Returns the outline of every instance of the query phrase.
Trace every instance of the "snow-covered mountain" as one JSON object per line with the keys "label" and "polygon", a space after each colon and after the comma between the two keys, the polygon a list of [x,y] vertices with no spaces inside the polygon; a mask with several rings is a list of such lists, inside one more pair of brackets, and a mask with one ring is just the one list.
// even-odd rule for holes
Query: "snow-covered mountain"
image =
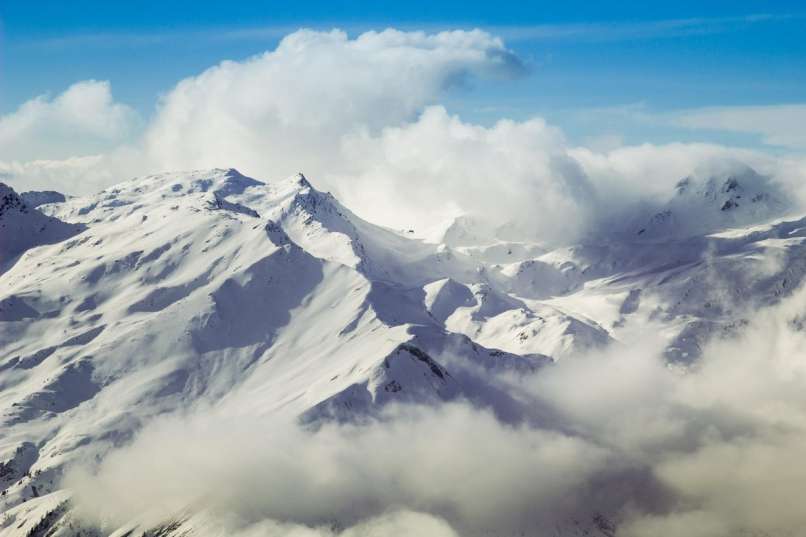
{"label": "snow-covered mountain", "polygon": [[678,182],[670,199],[648,218],[643,217],[635,225],[635,233],[645,239],[691,236],[725,228],[743,226],[779,216],[793,209],[787,195],[768,179],[748,167],[723,176],[685,177]]}
{"label": "snow-covered mountain", "polygon": [[80,224],[69,224],[52,217],[45,216],[24,198],[5,184],[0,183],[0,274],[2,274],[5,265],[18,255],[28,249],[40,245],[58,242],[77,233],[84,227]]}
{"label": "snow-covered mountain", "polygon": [[750,309],[777,301],[799,285],[806,271],[806,218],[781,218],[789,209],[782,196],[756,174],[681,181],[668,204],[633,231],[598,237],[552,251],[536,243],[508,241],[469,218],[457,220],[440,243],[430,243],[363,221],[329,194],[316,190],[302,174],[280,181],[259,182],[230,169],[155,175],[126,182],[87,198],[48,197],[38,210],[0,184],[0,511],[6,512],[0,535],[75,535],[60,477],[74,462],[103,457],[155,417],[205,403],[231,415],[286,415],[307,424],[362,420],[392,402],[438,403],[462,398],[492,409],[505,422],[520,419],[519,400],[500,390],[490,372],[527,372],[612,344],[628,343],[636,332],[649,326],[665,335],[669,362],[685,366],[695,360],[705,340],[740,331]]}
{"label": "snow-covered mountain", "polygon": [[28,191],[20,193],[19,197],[30,207],[36,208],[42,205],[53,203],[60,203],[66,201],[66,196],[56,191]]}

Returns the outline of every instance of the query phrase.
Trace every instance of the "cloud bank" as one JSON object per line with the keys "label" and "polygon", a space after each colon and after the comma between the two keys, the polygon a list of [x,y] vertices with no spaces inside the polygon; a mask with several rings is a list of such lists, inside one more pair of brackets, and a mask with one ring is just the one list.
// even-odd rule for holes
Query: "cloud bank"
{"label": "cloud bank", "polygon": [[738,535],[798,535],[806,528],[799,492],[806,486],[806,473],[800,469],[806,450],[806,365],[800,357],[806,335],[798,326],[806,291],[800,291],[779,305],[760,312],[740,339],[711,344],[696,369],[683,373],[666,368],[653,339],[555,364],[532,377],[499,379],[532,408],[541,410],[521,423],[501,423],[490,410],[459,402],[437,408],[399,407],[388,410],[378,421],[362,425],[327,425],[313,432],[289,423],[205,412],[155,421],[129,446],[110,455],[96,469],[73,472],[66,483],[77,492],[76,501],[93,517],[117,524],[132,520],[148,523],[203,506],[194,525],[223,526],[226,534],[377,535],[564,535],[582,527],[601,528],[624,537],[732,537]]}

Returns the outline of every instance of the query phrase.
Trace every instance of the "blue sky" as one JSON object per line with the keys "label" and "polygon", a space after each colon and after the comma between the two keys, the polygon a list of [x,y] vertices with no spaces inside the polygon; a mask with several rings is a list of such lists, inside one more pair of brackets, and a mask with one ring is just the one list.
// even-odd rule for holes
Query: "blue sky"
{"label": "blue sky", "polygon": [[170,90],[179,80],[226,59],[241,59],[275,47],[281,37],[299,27],[342,28],[353,34],[386,27],[433,30],[480,27],[500,36],[529,66],[529,75],[518,80],[473,82],[471,87],[450,92],[442,102],[465,119],[487,124],[503,116],[520,120],[537,114],[562,127],[569,137],[581,140],[616,133],[629,143],[703,140],[750,146],[759,145],[759,134],[683,128],[645,119],[676,111],[716,106],[780,105],[803,102],[806,85],[806,8],[797,2],[438,2],[186,2],[102,2],[98,1],[40,2],[5,0],[0,6],[2,33],[0,65],[0,115],[9,113],[35,95],[59,93],[74,82],[88,79],[109,80],[116,100],[128,104],[148,118],[159,95]]}

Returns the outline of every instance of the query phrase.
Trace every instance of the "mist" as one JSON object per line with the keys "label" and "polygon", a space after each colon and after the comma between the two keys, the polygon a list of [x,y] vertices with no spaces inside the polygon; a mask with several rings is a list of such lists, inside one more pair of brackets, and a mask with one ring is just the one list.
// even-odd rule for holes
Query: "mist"
{"label": "mist", "polygon": [[99,464],[72,471],[65,480],[84,518],[114,527],[133,520],[145,526],[190,511],[207,525],[219,525],[228,534],[261,535],[539,535],[570,534],[576,523],[591,524],[628,537],[771,535],[800,534],[806,523],[798,493],[806,486],[806,472],[799,469],[806,450],[806,367],[801,358],[806,338],[801,328],[803,289],[780,304],[757,312],[741,337],[731,341],[716,341],[706,348],[702,359],[687,370],[667,366],[660,356],[661,345],[651,337],[552,364],[529,376],[502,376],[497,380],[534,412],[515,422],[502,422],[491,409],[460,401],[435,407],[397,406],[385,409],[379,417],[363,424],[324,424],[314,429],[272,417],[233,414],[207,408],[162,418],[144,428],[130,445],[112,453]]}

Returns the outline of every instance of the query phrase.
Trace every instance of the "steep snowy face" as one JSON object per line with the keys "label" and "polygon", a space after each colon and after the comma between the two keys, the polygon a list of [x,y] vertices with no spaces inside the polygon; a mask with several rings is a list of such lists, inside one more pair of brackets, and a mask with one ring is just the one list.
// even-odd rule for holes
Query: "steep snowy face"
{"label": "steep snowy face", "polygon": [[23,198],[7,185],[0,183],[0,274],[3,270],[3,265],[21,253],[30,248],[39,245],[57,242],[77,233],[81,230],[81,226],[64,223],[55,218],[46,216],[27,203]]}
{"label": "steep snowy face", "polygon": [[646,220],[637,224],[634,233],[641,238],[667,238],[684,237],[761,222],[784,214],[792,208],[785,194],[769,179],[748,168],[726,176],[702,178],[687,177],[679,181],[675,188],[673,197],[659,210]]}

